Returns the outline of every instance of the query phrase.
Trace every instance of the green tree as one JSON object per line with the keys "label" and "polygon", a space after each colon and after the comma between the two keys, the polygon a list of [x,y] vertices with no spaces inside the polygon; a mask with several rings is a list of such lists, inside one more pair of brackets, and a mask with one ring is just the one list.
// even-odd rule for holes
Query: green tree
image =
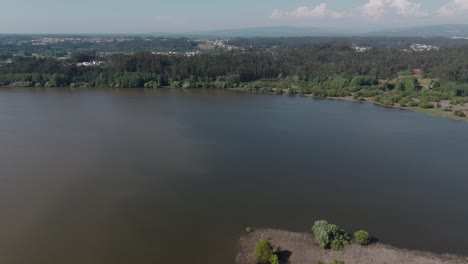
{"label": "green tree", "polygon": [[255,256],[258,262],[261,263],[268,263],[273,254],[273,249],[271,245],[268,241],[264,240],[261,240],[256,244],[255,249]]}
{"label": "green tree", "polygon": [[408,91],[410,92],[420,90],[421,87],[417,78],[412,76],[406,76],[401,78],[400,78],[396,84],[396,90],[401,91]]}
{"label": "green tree", "polygon": [[320,220],[315,222],[312,228],[312,231],[315,242],[321,247],[325,249],[341,250],[347,245],[348,245],[350,240],[350,236],[343,230],[336,225],[330,224],[324,220]]}
{"label": "green tree", "polygon": [[354,233],[354,238],[356,242],[362,245],[368,245],[370,242],[371,241],[371,237],[369,233],[368,232],[363,230],[359,230]]}

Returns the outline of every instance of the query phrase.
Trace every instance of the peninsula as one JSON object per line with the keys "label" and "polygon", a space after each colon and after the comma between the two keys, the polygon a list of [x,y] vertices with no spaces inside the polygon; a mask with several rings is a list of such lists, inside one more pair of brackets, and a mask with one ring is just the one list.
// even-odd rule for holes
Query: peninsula
{"label": "peninsula", "polygon": [[280,259],[280,263],[301,264],[322,264],[327,263],[364,264],[464,264],[468,263],[468,258],[454,255],[439,255],[427,252],[401,249],[391,246],[379,243],[372,243],[366,246],[360,245],[358,243],[352,242],[342,250],[336,251],[323,249],[318,246],[310,233],[300,233],[271,229],[259,229],[243,235],[240,239],[240,249],[236,259],[236,264],[257,264],[254,252],[255,245],[258,241],[267,240],[278,253]]}

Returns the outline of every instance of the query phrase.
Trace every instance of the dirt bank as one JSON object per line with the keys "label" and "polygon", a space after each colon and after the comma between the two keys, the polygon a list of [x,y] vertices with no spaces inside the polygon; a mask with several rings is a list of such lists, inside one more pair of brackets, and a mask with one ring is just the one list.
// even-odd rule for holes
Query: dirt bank
{"label": "dirt bank", "polygon": [[464,257],[449,255],[438,255],[427,252],[413,251],[401,249],[378,243],[367,246],[362,246],[355,244],[351,244],[341,251],[324,250],[315,245],[310,234],[289,232],[285,231],[269,229],[260,229],[242,236],[240,240],[240,251],[236,259],[236,264],[256,264],[253,252],[256,244],[259,240],[264,239],[268,240],[275,250],[279,246],[283,263],[298,264],[314,264],[318,261],[329,263],[335,260],[339,260],[343,261],[347,264],[463,264],[468,264],[468,258]]}

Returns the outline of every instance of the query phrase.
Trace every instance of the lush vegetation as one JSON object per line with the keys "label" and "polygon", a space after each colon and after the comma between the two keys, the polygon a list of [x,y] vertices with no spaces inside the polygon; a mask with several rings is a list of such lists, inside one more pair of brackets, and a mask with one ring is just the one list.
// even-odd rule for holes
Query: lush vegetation
{"label": "lush vegetation", "polygon": [[363,245],[367,245],[369,244],[371,240],[371,236],[370,235],[367,231],[361,230],[354,232],[354,240],[359,244]]}
{"label": "lush vegetation", "polygon": [[280,263],[279,258],[277,254],[274,254],[270,257],[269,262],[271,264],[278,264]]}
{"label": "lush vegetation", "polygon": [[330,224],[324,220],[320,220],[315,222],[312,228],[312,232],[314,240],[321,248],[325,249],[342,250],[345,246],[349,244],[350,240],[350,236],[343,230],[336,225]]}
{"label": "lush vegetation", "polygon": [[[350,243],[351,239],[350,235],[342,229],[336,225],[328,223],[326,220],[320,220],[315,222],[312,228],[312,233],[314,240],[317,244],[319,246],[324,249],[340,250],[347,246]],[[368,232],[363,230],[359,230],[354,233],[354,238],[355,242],[361,245],[368,245],[371,241],[372,237]]]}
{"label": "lush vegetation", "polygon": [[274,37],[248,38],[236,38],[229,41],[229,44],[240,48],[256,50],[275,50],[298,49],[306,48],[315,45],[322,45],[326,44],[339,45],[346,45],[350,46],[354,45],[362,47],[370,47],[380,49],[408,49],[412,44],[417,43],[449,48],[460,47],[468,45],[468,40],[455,40],[444,37],[378,37],[372,36],[374,37],[286,37],[282,38]]}
{"label": "lush vegetation", "polygon": [[[147,52],[136,53],[131,55],[117,54],[102,58],[97,58],[92,54],[84,54],[72,55],[70,61],[62,61],[44,58],[14,57],[12,63],[0,66],[0,74],[61,74],[65,75],[65,84],[76,83],[86,83],[90,86],[112,86],[123,73],[130,73],[126,78],[146,81],[145,77],[136,74],[152,74],[161,78],[161,85],[168,86],[187,84],[189,88],[204,87],[229,87],[240,82],[250,87],[269,85],[273,88],[297,88],[302,92],[317,90],[340,92],[356,92],[365,88],[372,91],[378,88],[388,90],[396,90],[400,92],[416,92],[420,91],[414,80],[403,78],[396,86],[380,84],[379,80],[394,80],[402,73],[409,73],[414,69],[421,69],[425,77],[441,80],[428,88],[449,94],[456,89],[460,90],[452,96],[464,96],[467,86],[458,87],[458,85],[468,82],[468,48],[455,48],[426,52],[409,52],[394,50],[373,50],[365,52],[358,52],[347,46],[322,45],[314,47],[276,52],[226,52],[218,54],[203,54],[191,57],[158,55]],[[78,67],[74,62],[85,61],[92,58],[105,60],[105,66],[95,67]],[[229,76],[236,76],[237,81],[222,80]],[[15,81],[26,81],[17,75]]]}
{"label": "lush vegetation", "polygon": [[273,249],[269,242],[265,240],[261,240],[256,244],[255,249],[255,256],[258,262],[261,263],[269,263],[270,260],[274,254],[273,251]]}
{"label": "lush vegetation", "polygon": [[255,251],[254,252],[257,262],[263,264],[279,264],[280,262],[279,258],[278,253],[273,251],[273,248],[270,243],[266,240],[261,240],[259,241],[258,241],[255,247]]}

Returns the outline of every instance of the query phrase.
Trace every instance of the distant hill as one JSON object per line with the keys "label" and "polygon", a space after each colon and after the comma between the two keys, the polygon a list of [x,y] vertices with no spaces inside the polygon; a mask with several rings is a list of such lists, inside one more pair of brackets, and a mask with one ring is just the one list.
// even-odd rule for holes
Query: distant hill
{"label": "distant hill", "polygon": [[382,36],[397,37],[468,37],[468,25],[464,24],[453,24],[451,25],[440,25],[428,26],[414,27],[394,29],[387,30],[367,33],[366,35]]}
{"label": "distant hill", "polygon": [[169,33],[154,33],[153,36],[175,37],[204,38],[231,38],[240,37],[244,38],[261,37],[317,37],[321,36],[328,37],[336,36],[340,37],[349,36],[377,36],[400,37],[468,37],[468,24],[454,24],[452,25],[439,25],[390,29],[371,31],[370,30],[330,28],[306,27],[291,27],[287,26],[279,27],[261,27],[253,28],[233,29],[206,31],[190,32],[177,34]]}
{"label": "distant hill", "polygon": [[299,27],[288,27],[260,27],[254,28],[234,29],[207,31],[195,32],[187,33],[188,35],[197,36],[205,36],[228,37],[289,37],[312,36],[340,36],[345,35],[344,31],[340,29],[332,28]]}

